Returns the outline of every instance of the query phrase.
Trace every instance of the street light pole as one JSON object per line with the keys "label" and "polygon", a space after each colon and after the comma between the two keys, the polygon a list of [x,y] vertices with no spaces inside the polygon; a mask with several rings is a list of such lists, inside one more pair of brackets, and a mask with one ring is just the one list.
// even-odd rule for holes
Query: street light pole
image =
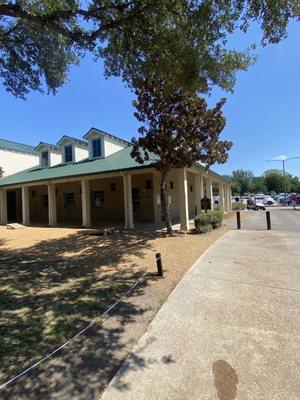
{"label": "street light pole", "polygon": [[287,203],[287,186],[286,175],[285,162],[290,160],[293,159],[299,159],[300,157],[300,156],[293,157],[287,158],[286,158],[283,156],[281,156],[285,158],[279,159],[279,158],[277,159],[267,160],[267,162],[271,162],[276,161],[282,162],[282,167],[284,183],[284,205],[288,204]]}
{"label": "street light pole", "polygon": [[284,184],[284,203],[286,206],[287,202],[287,198],[286,200],[287,192],[286,176],[285,169],[285,160],[282,160],[282,168],[283,172]]}

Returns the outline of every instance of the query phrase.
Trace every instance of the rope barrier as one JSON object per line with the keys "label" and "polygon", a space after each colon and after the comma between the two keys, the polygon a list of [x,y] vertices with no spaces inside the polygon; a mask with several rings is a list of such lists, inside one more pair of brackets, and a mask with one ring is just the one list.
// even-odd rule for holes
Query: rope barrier
{"label": "rope barrier", "polygon": [[123,295],[104,312],[99,317],[95,318],[92,322],[79,332],[70,339],[57,348],[46,356],[34,364],[17,375],[10,379],[0,386],[0,390],[3,389],[10,384],[26,374],[48,359],[61,350],[94,325],[98,322],[114,308],[126,297],[131,293],[134,288],[146,277],[147,272],[145,272]]}

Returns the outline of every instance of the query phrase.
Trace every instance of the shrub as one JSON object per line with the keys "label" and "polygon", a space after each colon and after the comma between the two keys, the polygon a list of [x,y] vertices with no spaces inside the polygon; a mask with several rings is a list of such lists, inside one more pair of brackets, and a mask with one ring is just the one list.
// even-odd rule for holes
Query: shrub
{"label": "shrub", "polygon": [[232,205],[232,209],[233,211],[240,210],[244,210],[246,207],[246,205],[242,202],[233,202]]}
{"label": "shrub", "polygon": [[223,213],[220,211],[210,211],[206,213],[202,212],[196,216],[194,220],[196,232],[199,233],[206,233],[214,229],[221,227],[223,218]]}
{"label": "shrub", "polygon": [[211,232],[213,229],[212,225],[211,224],[208,224],[204,225],[200,225],[196,228],[196,232],[200,234],[203,234]]}

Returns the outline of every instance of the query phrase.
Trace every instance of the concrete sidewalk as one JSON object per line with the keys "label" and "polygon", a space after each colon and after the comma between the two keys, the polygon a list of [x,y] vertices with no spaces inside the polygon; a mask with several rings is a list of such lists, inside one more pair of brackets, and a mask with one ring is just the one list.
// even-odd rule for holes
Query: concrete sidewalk
{"label": "concrete sidewalk", "polygon": [[298,383],[299,371],[297,364],[299,360],[299,298],[300,232],[229,231],[211,247],[189,271],[172,293],[102,396],[102,400],[200,400],[205,399],[236,400],[297,400],[300,395]]}

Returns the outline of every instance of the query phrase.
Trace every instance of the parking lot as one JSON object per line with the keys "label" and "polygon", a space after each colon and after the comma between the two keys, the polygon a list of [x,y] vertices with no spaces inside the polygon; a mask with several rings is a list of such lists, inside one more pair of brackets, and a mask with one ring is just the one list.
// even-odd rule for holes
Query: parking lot
{"label": "parking lot", "polygon": [[[288,231],[300,231],[300,206],[294,211],[292,207],[270,206],[272,207],[267,207],[267,211],[270,211],[271,221],[271,230]],[[248,211],[248,210],[244,212],[246,217],[242,219],[241,224],[241,228],[247,230],[260,230],[267,229],[266,216],[266,211]],[[231,229],[236,229],[237,225],[236,223],[236,219],[226,220],[226,225]]]}

